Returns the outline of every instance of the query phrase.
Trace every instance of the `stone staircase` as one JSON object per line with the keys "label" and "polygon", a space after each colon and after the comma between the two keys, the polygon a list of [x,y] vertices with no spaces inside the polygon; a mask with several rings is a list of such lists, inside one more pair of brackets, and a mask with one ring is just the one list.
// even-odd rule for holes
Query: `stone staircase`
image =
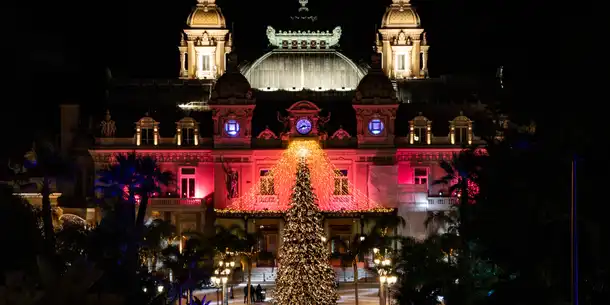
{"label": "stone staircase", "polygon": [[[278,268],[266,267],[257,267],[252,269],[251,280],[254,283],[275,282],[276,277]],[[341,268],[336,268],[335,266],[336,280],[339,282],[353,282],[354,278],[354,273],[352,268],[346,268],[345,271]],[[359,268],[358,273],[359,281],[375,281],[377,276],[373,273],[363,268]],[[243,274],[243,282],[247,281],[247,274]]]}

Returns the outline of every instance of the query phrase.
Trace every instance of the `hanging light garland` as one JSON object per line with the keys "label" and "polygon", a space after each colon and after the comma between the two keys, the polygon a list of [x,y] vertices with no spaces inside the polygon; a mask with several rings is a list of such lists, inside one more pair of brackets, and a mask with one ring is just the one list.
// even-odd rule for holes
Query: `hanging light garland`
{"label": "hanging light garland", "polygon": [[289,145],[275,165],[241,197],[233,201],[226,210],[218,210],[225,213],[262,212],[271,214],[275,211],[280,212],[287,210],[293,186],[295,182],[295,172],[300,158],[305,158],[310,169],[312,184],[318,200],[318,205],[321,211],[345,212],[368,211],[386,212],[393,210],[381,207],[378,203],[374,202],[356,188],[346,177],[342,178],[341,173],[332,163],[317,141],[311,140],[294,140]]}

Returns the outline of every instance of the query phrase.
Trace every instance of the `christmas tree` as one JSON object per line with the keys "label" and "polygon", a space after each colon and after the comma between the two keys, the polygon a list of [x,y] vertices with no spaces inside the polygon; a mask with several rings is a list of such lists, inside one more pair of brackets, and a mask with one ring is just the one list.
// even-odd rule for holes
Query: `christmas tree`
{"label": "christmas tree", "polygon": [[310,171],[304,158],[299,158],[296,181],[291,197],[291,204],[286,216],[286,224],[283,234],[283,243],[280,250],[279,265],[274,296],[278,305],[326,305],[335,304],[338,299],[338,295],[335,288],[335,274],[329,263],[329,253],[326,247],[323,227],[321,223],[322,219],[310,181]]}

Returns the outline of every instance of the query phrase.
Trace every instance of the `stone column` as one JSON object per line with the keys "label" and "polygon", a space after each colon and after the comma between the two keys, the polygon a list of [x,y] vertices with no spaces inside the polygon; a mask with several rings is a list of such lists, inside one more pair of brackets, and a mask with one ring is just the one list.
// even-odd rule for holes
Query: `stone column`
{"label": "stone column", "polygon": [[198,51],[196,53],[196,62],[197,70],[196,75],[198,79],[202,74],[203,72],[203,53],[202,53]]}
{"label": "stone column", "polygon": [[412,74],[415,78],[420,76],[420,51],[421,41],[418,39],[413,41],[412,57],[411,62],[412,60]]}
{"label": "stone column", "polygon": [[388,77],[391,77],[392,73],[393,65],[393,61],[394,55],[391,47],[390,42],[386,37],[381,37],[383,38],[382,45],[382,57],[383,55],[382,62],[383,66],[382,67]]}
{"label": "stone column", "polygon": [[180,51],[180,76],[184,76],[186,71],[185,66],[186,53],[184,51]]}
{"label": "stone column", "polygon": [[217,73],[216,77],[222,75],[225,71],[226,67],[225,66],[225,59],[224,61],[225,53],[225,41],[223,40],[218,40],[217,43],[215,55],[215,63],[217,67]]}
{"label": "stone column", "polygon": [[428,61],[428,50],[427,48],[422,51],[422,69],[424,73],[425,76],[429,75],[428,74],[428,69],[427,65]]}
{"label": "stone column", "polygon": [[412,52],[413,50],[412,48],[407,51],[407,55],[405,59],[405,63],[407,72],[407,77],[413,77],[412,57]]}
{"label": "stone column", "polygon": [[398,62],[396,52],[394,51],[392,51],[392,56],[391,56],[393,64],[390,67],[389,73],[388,77],[392,79],[397,77],[397,71],[398,67],[394,64]]}

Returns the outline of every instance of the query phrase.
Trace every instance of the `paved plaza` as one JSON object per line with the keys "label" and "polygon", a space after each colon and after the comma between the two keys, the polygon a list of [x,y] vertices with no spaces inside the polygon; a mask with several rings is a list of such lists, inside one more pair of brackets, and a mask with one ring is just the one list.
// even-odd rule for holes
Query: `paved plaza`
{"label": "paved plaza", "polygon": [[[378,288],[378,284],[369,282],[367,283],[359,283],[359,305],[379,305]],[[340,298],[337,303],[349,305],[354,304],[354,287],[353,283],[340,283],[338,290],[339,292]],[[233,299],[229,299],[229,304],[244,304],[244,284],[240,284],[234,287],[234,292]],[[202,290],[196,292],[195,295],[200,299],[207,295],[207,300],[212,300],[211,305],[217,305],[216,290]],[[266,302],[262,303],[255,303],[263,305],[272,304],[274,284],[266,284],[261,283],[261,286],[267,291]],[[259,283],[252,283],[255,286]]]}

